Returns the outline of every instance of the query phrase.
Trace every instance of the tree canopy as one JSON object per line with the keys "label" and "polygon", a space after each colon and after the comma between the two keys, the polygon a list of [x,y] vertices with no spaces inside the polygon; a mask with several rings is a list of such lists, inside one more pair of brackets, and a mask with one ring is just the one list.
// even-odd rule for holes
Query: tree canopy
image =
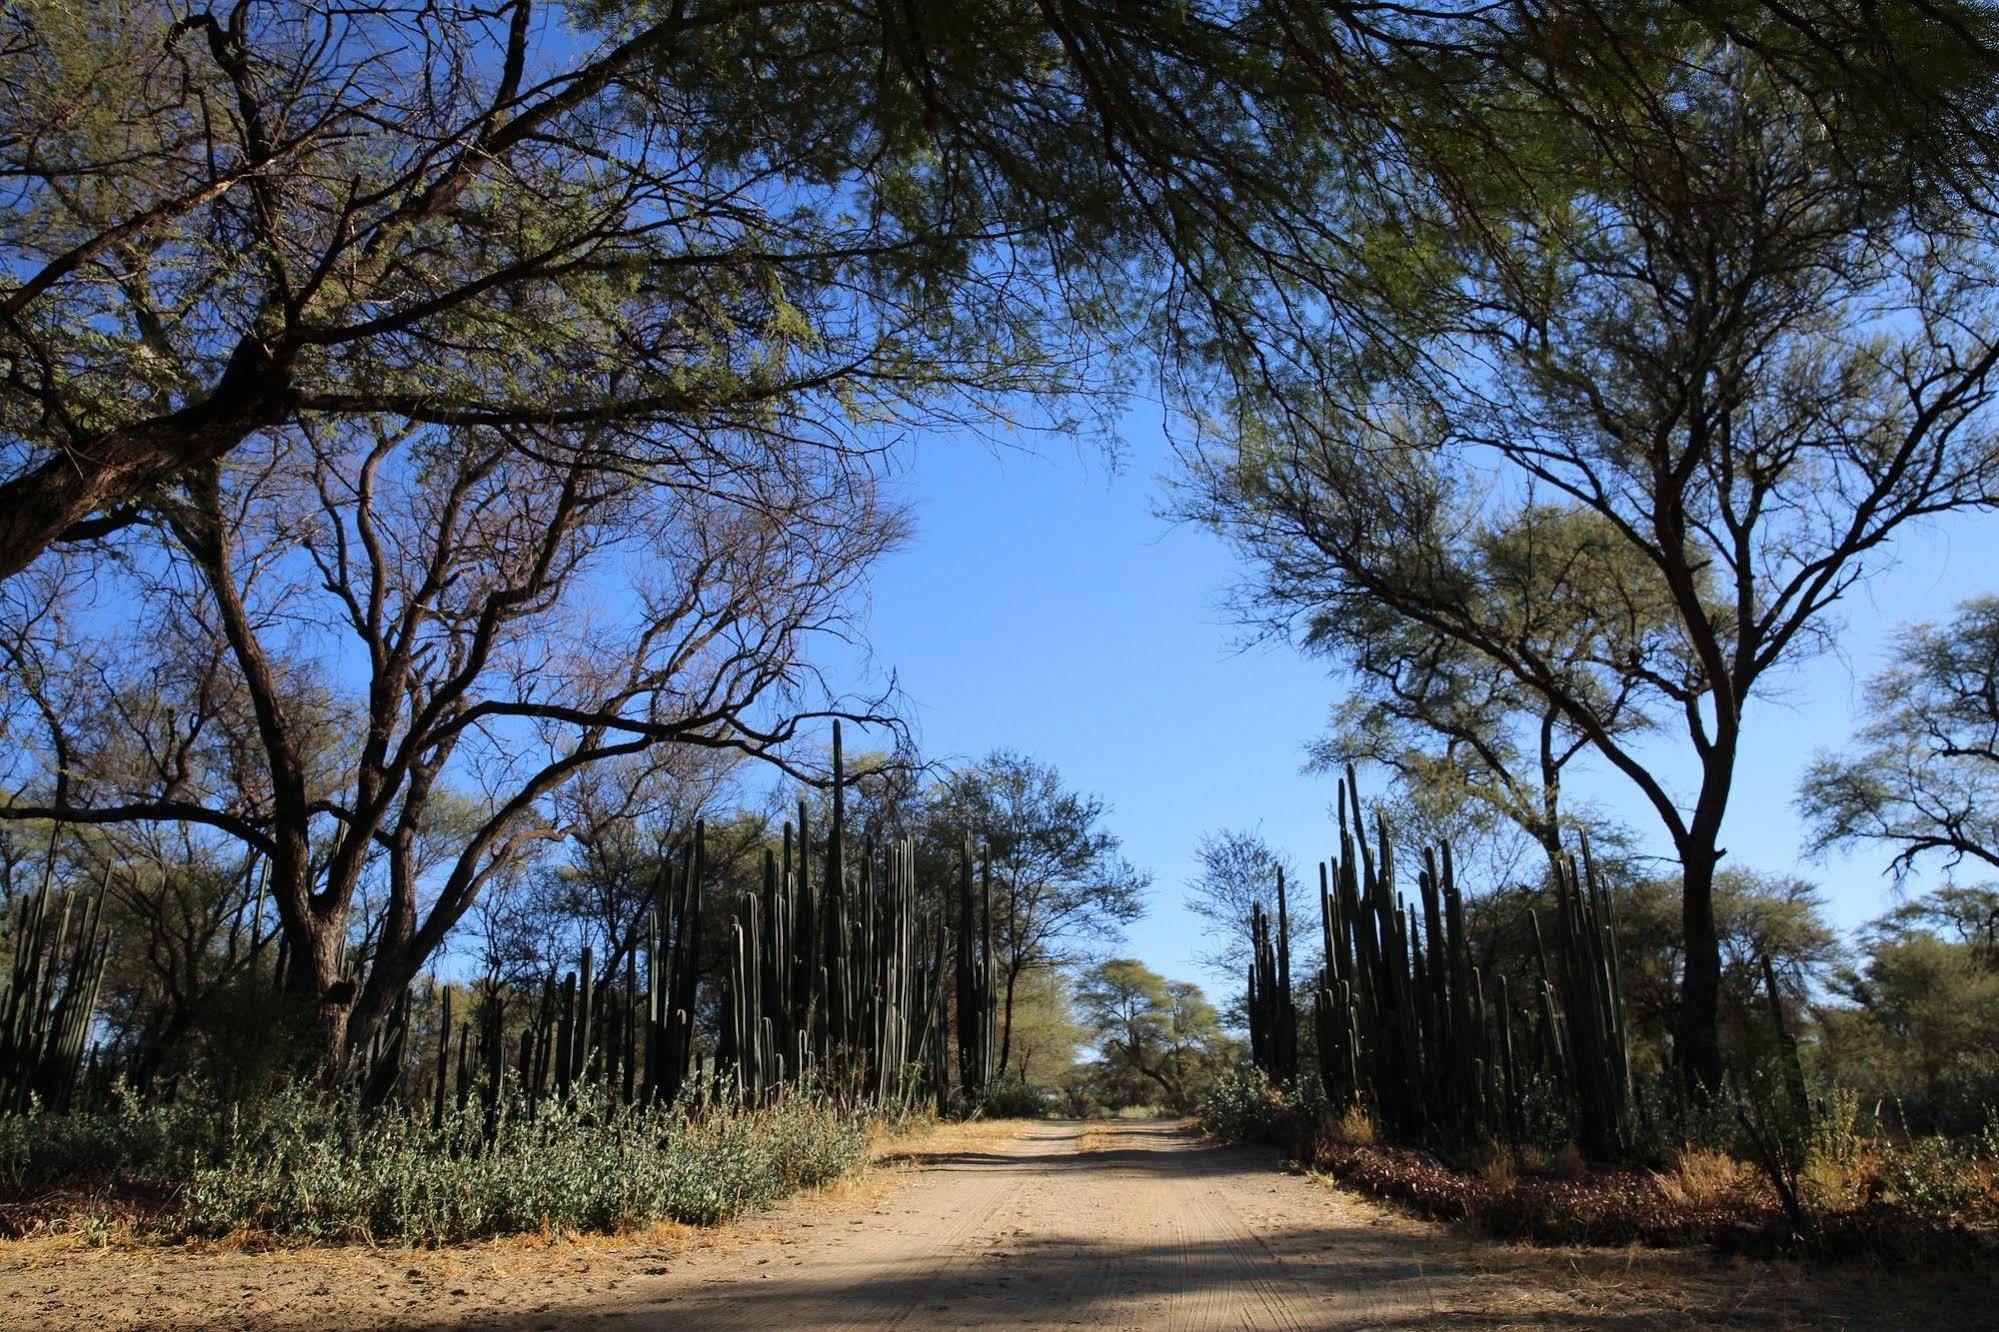
{"label": "tree canopy", "polygon": [[1197,985],[1167,979],[1135,959],[1113,958],[1097,964],[1083,974],[1077,988],[1077,1003],[1084,1021],[1093,1029],[1099,1043],[1101,1072],[1126,1104],[1141,1104],[1155,1096],[1176,1113],[1190,1110],[1203,1085],[1227,1067],[1235,1052],[1220,1029],[1218,1016]]}
{"label": "tree canopy", "polygon": [[1891,851],[1890,870],[1899,881],[1923,859],[1939,860],[1949,871],[1966,864],[1990,873],[1999,869],[1999,598],[1981,597],[1965,603],[1948,623],[1905,629],[1895,647],[1893,664],[1868,684],[1866,717],[1850,753],[1820,755],[1805,776],[1798,801],[1819,849],[1876,845]]}
{"label": "tree canopy", "polygon": [[[1715,1029],[1720,971],[1712,886],[1749,703],[1776,668],[1827,645],[1838,600],[1882,560],[1904,524],[1999,499],[1999,447],[1992,409],[1999,350],[1986,215],[1906,193],[1890,146],[1825,134],[1813,102],[1737,47],[1694,40],[1529,94],[1540,158],[1527,188],[1484,196],[1467,212],[1440,211],[1427,231],[1452,276],[1410,325],[1423,352],[1407,360],[1353,359],[1336,373],[1243,385],[1224,421],[1209,413],[1185,448],[1190,485],[1182,511],[1223,531],[1253,562],[1242,606],[1253,622],[1358,657],[1357,631],[1387,615],[1414,636],[1446,639],[1529,697],[1636,789],[1655,813],[1681,861],[1687,958],[1678,1057],[1690,1082],[1715,1087],[1722,1072]],[[1655,755],[1667,734],[1700,774],[1690,799],[1661,777]],[[1520,551],[1539,586],[1530,599],[1509,591]]]}

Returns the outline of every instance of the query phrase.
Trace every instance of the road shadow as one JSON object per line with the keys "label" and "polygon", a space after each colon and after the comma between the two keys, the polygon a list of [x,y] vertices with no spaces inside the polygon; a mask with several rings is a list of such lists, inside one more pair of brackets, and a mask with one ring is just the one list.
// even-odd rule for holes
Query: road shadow
{"label": "road shadow", "polygon": [[1303,1272],[1306,1284],[1274,1305],[1266,1302],[1268,1255],[1226,1242],[1163,1245],[1108,1242],[1026,1242],[986,1248],[946,1274],[933,1269],[889,1276],[873,1271],[853,1277],[745,1270],[740,1277],[642,1298],[568,1302],[531,1314],[448,1323],[412,1322],[417,1326],[525,1332],[603,1322],[660,1329],[779,1328],[787,1332],[880,1326],[1098,1326],[1113,1313],[1127,1326],[1134,1311],[1156,1306],[1163,1323],[1172,1308],[1217,1307],[1201,1295],[1223,1296],[1233,1311],[1214,1326],[1345,1328],[1546,1328],[1799,1327],[1797,1311],[1763,1306],[1665,1320],[1659,1310],[1471,1314],[1439,1308],[1439,1288],[1485,1275],[1474,1262],[1413,1261],[1406,1247],[1387,1245],[1364,1226],[1330,1226],[1288,1236],[1286,1247],[1344,1251],[1336,1282],[1318,1284],[1315,1273]]}
{"label": "road shadow", "polygon": [[[1032,1169],[1053,1165],[1082,1170],[1103,1169],[1134,1170],[1163,1177],[1184,1173],[1190,1165],[1207,1173],[1263,1173],[1279,1163],[1279,1154],[1270,1149],[1215,1144],[1183,1124],[1122,1121],[1061,1120],[1035,1122],[1050,1127],[1076,1130],[1075,1136],[1050,1138],[1046,1149],[1021,1151],[916,1148],[888,1152],[879,1159],[881,1164],[916,1166],[920,1168],[979,1170]],[[1090,1145],[1091,1131],[1116,1125],[1117,1146]]]}

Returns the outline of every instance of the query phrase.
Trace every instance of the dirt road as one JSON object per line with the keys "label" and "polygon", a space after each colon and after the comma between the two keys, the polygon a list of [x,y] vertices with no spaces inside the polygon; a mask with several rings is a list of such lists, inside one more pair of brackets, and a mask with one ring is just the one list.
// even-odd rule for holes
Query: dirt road
{"label": "dirt road", "polygon": [[1530,1249],[1476,1242],[1442,1228],[1399,1218],[1312,1178],[1279,1170],[1268,1153],[1211,1146],[1177,1125],[1044,1122],[1009,1131],[944,1130],[843,1196],[808,1198],[722,1235],[529,1247],[516,1244],[441,1251],[327,1249],[266,1252],[125,1248],[0,1251],[0,1322],[37,1329],[188,1326],[796,1329],[1090,1326],[1115,1328],[1638,1327],[1738,1326],[1969,1327],[1999,1323],[1992,1285],[1967,1277],[1892,1278],[1860,1272],[1801,1273],[1786,1266],[1681,1255]]}

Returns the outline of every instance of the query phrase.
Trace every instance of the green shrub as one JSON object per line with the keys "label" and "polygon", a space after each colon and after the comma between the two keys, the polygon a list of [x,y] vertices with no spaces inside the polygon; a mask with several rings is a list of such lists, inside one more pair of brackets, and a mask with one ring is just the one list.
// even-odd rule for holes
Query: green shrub
{"label": "green shrub", "polygon": [[1815,1107],[1798,1182],[1806,1203],[1819,1211],[1850,1212],[1865,1203],[1872,1167],[1865,1139],[1859,1130],[1860,1110],[1858,1094],[1849,1088],[1834,1088]]}
{"label": "green shrub", "polygon": [[990,1118],[1012,1118],[1037,1119],[1045,1117],[1048,1109],[1049,1091],[1027,1083],[1016,1075],[1009,1075],[993,1081],[979,1105],[979,1112]]}
{"label": "green shrub", "polygon": [[1925,1136],[1886,1156],[1881,1171],[1882,1181],[1900,1204],[1920,1214],[1958,1219],[1978,1211],[1987,1196],[1987,1178],[1974,1148],[1941,1136]]}
{"label": "green shrub", "polygon": [[617,1231],[663,1220],[708,1224],[769,1203],[791,1192],[836,1178],[865,1156],[868,1124],[810,1092],[796,1092],[757,1110],[721,1110],[685,1115],[674,1109],[543,1104],[533,1119],[519,1113],[504,1117],[491,1141],[482,1141],[477,1107],[433,1130],[424,1115],[398,1112],[364,1117],[350,1101],[287,1093],[240,1122],[224,1161],[193,1173],[183,1194],[183,1226],[197,1234],[249,1229],[284,1235],[437,1243],[519,1232]]}
{"label": "green shrub", "polygon": [[225,1158],[231,1138],[229,1113],[192,1099],[172,1104],[145,1104],[121,1086],[108,1109],[57,1113],[31,1108],[27,1114],[0,1116],[0,1189],[12,1194],[52,1184],[101,1182],[125,1175],[176,1180]]}
{"label": "green shrub", "polygon": [[1310,1123],[1317,1110],[1295,1092],[1273,1084],[1261,1069],[1242,1068],[1229,1071],[1217,1078],[1197,1108],[1195,1118],[1205,1133],[1225,1142],[1290,1142],[1297,1136],[1301,1125]]}

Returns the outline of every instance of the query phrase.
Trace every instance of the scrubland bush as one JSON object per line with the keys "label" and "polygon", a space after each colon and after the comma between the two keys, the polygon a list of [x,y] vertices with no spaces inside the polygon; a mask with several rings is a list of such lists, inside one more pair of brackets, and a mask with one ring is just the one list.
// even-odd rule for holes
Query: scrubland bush
{"label": "scrubland bush", "polygon": [[599,1109],[547,1102],[534,1117],[508,1116],[485,1142],[476,1106],[434,1130],[420,1115],[361,1116],[349,1102],[283,1095],[239,1127],[225,1163],[193,1174],[183,1197],[185,1225],[212,1234],[239,1228],[318,1238],[392,1238],[429,1243],[528,1231],[617,1231],[660,1220],[705,1223],[721,1220],[838,1176],[863,1156],[867,1125],[804,1091],[783,1097],[767,1108],[682,1114],[670,1109],[620,1106]]}
{"label": "scrubland bush", "polygon": [[229,1112],[193,1101],[150,1105],[120,1088],[107,1109],[53,1114],[32,1106],[28,1114],[0,1115],[0,1191],[13,1194],[57,1183],[96,1183],[124,1176],[179,1179],[226,1156],[231,1133]]}
{"label": "scrubland bush", "polygon": [[1218,1077],[1197,1107],[1195,1119],[1205,1133],[1228,1142],[1281,1142],[1289,1139],[1304,1108],[1295,1094],[1273,1084],[1261,1069],[1233,1069]]}
{"label": "scrubland bush", "polygon": [[1855,1210],[1867,1201],[1877,1159],[1859,1130],[1859,1094],[1849,1089],[1836,1089],[1822,1101],[1812,1123],[1799,1176],[1800,1193],[1806,1205],[1820,1211],[1842,1212]]}
{"label": "scrubland bush", "polygon": [[1992,1214],[1991,1161],[1980,1160],[1977,1148],[1937,1135],[1921,1137],[1885,1157],[1879,1174],[1884,1191],[1895,1201],[1914,1212],[1956,1220]]}
{"label": "scrubland bush", "polygon": [[1026,1082],[1014,1074],[993,1081],[978,1107],[979,1112],[989,1118],[1013,1118],[1036,1119],[1045,1117],[1049,1103],[1050,1090]]}
{"label": "scrubland bush", "polygon": [[146,1108],[128,1100],[109,1111],[0,1117],[0,1183],[15,1194],[30,1187],[125,1177],[180,1185],[177,1208],[165,1225],[181,1233],[216,1235],[241,1230],[320,1239],[396,1240],[428,1244],[523,1232],[620,1231],[659,1221],[714,1223],[839,1176],[864,1159],[870,1132],[884,1124],[901,1128],[910,1114],[858,1115],[807,1089],[787,1093],[766,1107],[693,1109],[545,1100],[530,1117],[518,1103],[488,1128],[476,1102],[433,1127],[426,1112],[395,1109],[367,1114],[350,1098],[292,1089],[255,1104],[219,1111],[194,1103]]}

